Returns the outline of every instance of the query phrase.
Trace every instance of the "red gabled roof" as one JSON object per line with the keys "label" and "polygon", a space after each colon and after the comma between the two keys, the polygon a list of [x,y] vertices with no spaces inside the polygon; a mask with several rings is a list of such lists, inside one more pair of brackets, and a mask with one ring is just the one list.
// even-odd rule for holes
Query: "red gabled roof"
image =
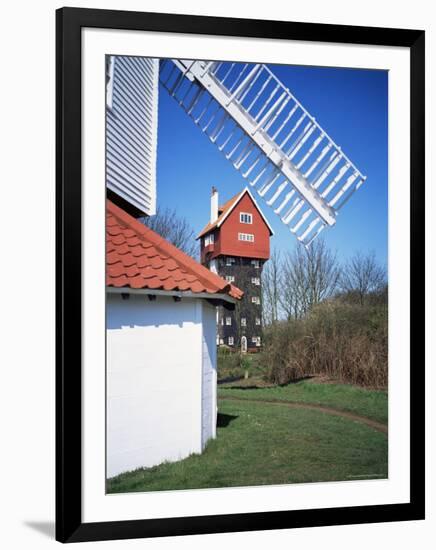
{"label": "red gabled roof", "polygon": [[245,193],[248,193],[258,211],[268,227],[269,230],[272,236],[274,233],[271,227],[256,202],[254,198],[247,187],[245,189],[230,199],[226,203],[218,207],[218,217],[216,221],[212,223],[209,222],[198,235],[197,238],[198,239],[205,235],[217,227],[219,227],[224,220],[239,201],[243,197]]}
{"label": "red gabled roof", "polygon": [[212,223],[209,222],[198,235],[197,239],[201,237],[206,234],[219,225],[220,222],[236,203],[242,194],[243,193],[239,193],[227,201],[224,205],[219,206],[218,209],[219,214],[217,220]]}
{"label": "red gabled roof", "polygon": [[194,293],[225,294],[237,299],[242,298],[243,292],[206,268],[174,246],[110,201],[107,201],[106,222],[106,286],[121,288],[164,290],[169,291],[190,291]]}

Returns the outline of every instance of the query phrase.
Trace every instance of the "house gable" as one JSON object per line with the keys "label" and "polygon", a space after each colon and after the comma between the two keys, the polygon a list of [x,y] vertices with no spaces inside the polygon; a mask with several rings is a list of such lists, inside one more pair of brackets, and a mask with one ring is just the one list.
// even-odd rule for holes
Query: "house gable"
{"label": "house gable", "polygon": [[[202,261],[206,260],[206,253],[209,260],[221,256],[232,256],[263,259],[268,260],[270,253],[270,237],[273,231],[257,204],[249,190],[247,189],[231,199],[222,207],[220,215],[214,224],[208,224],[201,234]],[[213,242],[210,241],[209,235],[213,235]]]}

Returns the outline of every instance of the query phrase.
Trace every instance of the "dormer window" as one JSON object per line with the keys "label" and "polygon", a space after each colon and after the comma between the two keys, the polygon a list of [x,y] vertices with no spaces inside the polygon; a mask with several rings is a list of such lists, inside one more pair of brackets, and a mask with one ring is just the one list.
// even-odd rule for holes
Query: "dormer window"
{"label": "dormer window", "polygon": [[208,246],[209,245],[214,244],[214,235],[215,234],[211,233],[207,235],[206,235],[204,239],[204,246]]}
{"label": "dormer window", "polygon": [[252,224],[252,214],[243,212],[241,212],[240,215],[240,222],[246,224]]}
{"label": "dormer window", "polygon": [[253,234],[243,233],[239,233],[238,236],[238,240],[241,241],[250,242],[254,242],[254,236]]}

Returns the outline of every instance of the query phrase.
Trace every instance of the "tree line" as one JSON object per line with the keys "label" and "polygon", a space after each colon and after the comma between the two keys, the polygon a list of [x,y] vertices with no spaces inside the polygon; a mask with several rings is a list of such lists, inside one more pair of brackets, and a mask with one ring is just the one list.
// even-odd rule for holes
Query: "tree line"
{"label": "tree line", "polygon": [[373,251],[364,253],[359,251],[346,261],[340,264],[336,253],[330,250],[323,239],[316,241],[308,248],[297,246],[294,250],[284,253],[274,249],[269,260],[265,265],[262,275],[262,299],[264,324],[269,325],[281,320],[302,319],[318,304],[328,299],[336,299],[363,306],[368,304],[387,303],[387,269],[378,262]]}

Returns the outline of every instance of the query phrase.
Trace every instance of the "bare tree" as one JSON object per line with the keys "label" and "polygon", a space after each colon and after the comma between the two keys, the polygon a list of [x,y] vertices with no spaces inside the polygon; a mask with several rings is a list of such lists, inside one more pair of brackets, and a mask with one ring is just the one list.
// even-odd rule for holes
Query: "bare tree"
{"label": "bare tree", "polygon": [[283,290],[281,294],[281,304],[287,318],[298,318],[303,316],[315,305],[334,294],[337,289],[341,271],[335,253],[328,249],[324,241],[320,239],[307,248],[298,245],[293,252],[288,253],[283,264]]}
{"label": "bare tree", "polygon": [[199,247],[195,239],[195,234],[193,229],[185,218],[177,214],[177,210],[168,208],[162,209],[158,207],[156,215],[140,219],[144,224],[181,250],[192,257],[198,258],[199,251]]}
{"label": "bare tree", "polygon": [[387,282],[386,269],[377,262],[374,251],[365,254],[358,252],[344,265],[340,279],[340,285],[341,291],[347,294],[356,296],[359,304],[363,306],[369,294],[380,293],[386,288]]}
{"label": "bare tree", "polygon": [[271,324],[277,321],[280,315],[280,296],[282,289],[282,265],[280,251],[274,249],[269,259],[264,266],[262,273],[262,293],[263,317],[265,324]]}

